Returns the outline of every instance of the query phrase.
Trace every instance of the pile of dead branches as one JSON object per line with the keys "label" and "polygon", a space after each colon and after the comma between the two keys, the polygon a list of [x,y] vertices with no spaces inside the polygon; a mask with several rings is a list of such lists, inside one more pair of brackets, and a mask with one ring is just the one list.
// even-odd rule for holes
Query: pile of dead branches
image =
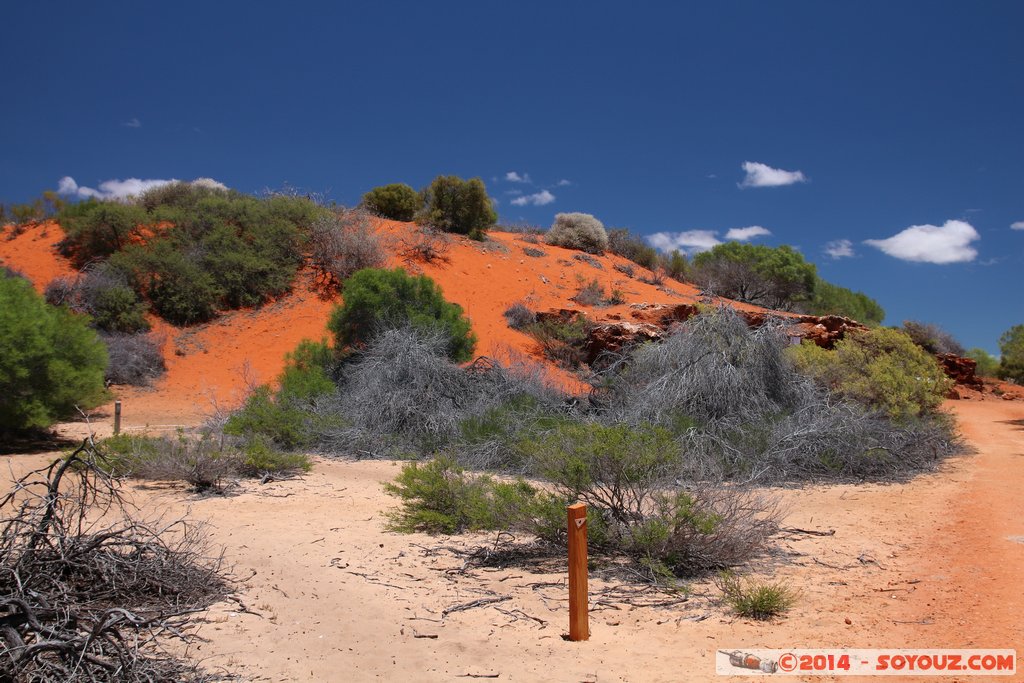
{"label": "pile of dead branches", "polygon": [[171,521],[144,521],[123,497],[118,484],[102,467],[102,457],[88,439],[73,454],[17,479],[0,504],[0,681],[120,681],[207,680],[211,677],[169,649],[176,642],[175,651],[180,654],[194,637],[189,618],[228,594],[228,583],[220,555],[211,553],[203,527],[178,519]]}

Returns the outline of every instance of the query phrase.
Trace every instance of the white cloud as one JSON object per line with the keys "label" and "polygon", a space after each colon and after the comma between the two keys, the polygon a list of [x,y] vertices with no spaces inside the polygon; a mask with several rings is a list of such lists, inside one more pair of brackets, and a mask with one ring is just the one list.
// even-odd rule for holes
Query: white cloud
{"label": "white cloud", "polygon": [[559,180],[556,184],[557,187],[562,187],[569,186],[573,184],[570,180],[564,178]]}
{"label": "white cloud", "polygon": [[806,182],[808,178],[800,171],[789,171],[773,168],[763,163],[747,161],[742,164],[742,169],[746,172],[746,176],[738,186],[742,188],[772,187],[783,186]]}
{"label": "white cloud", "polygon": [[709,250],[722,242],[717,237],[717,232],[709,230],[690,230],[679,232],[660,232],[647,236],[647,241],[654,247],[660,251],[667,253],[677,249],[684,253],[691,254]]}
{"label": "white cloud", "polygon": [[771,235],[770,231],[764,227],[755,225],[741,228],[734,228],[727,231],[725,237],[730,240],[747,241],[756,237]]}
{"label": "white cloud", "polygon": [[1010,225],[1010,228],[1014,230],[1024,230],[1024,221],[1016,221]]}
{"label": "white cloud", "polygon": [[928,225],[911,226],[891,237],[879,240],[865,240],[866,244],[877,248],[889,255],[902,260],[940,264],[944,264],[973,261],[979,252],[969,244],[981,238],[974,227],[965,221],[951,220],[945,222],[942,226]]}
{"label": "white cloud", "polygon": [[[97,189],[78,185],[74,178],[65,175],[58,182],[58,192],[63,195],[81,198],[94,198],[103,200],[124,199],[142,194],[148,190],[179,181],[175,179],[146,179],[130,178],[122,180],[114,179],[101,182]],[[212,189],[227,190],[227,186],[211,178],[197,178],[191,184]]]}
{"label": "white cloud", "polygon": [[521,175],[514,171],[508,171],[505,176],[505,180],[510,182],[525,183],[532,183],[531,179],[528,173],[524,173]]}
{"label": "white cloud", "polygon": [[556,196],[547,190],[543,190],[540,192],[515,198],[511,200],[511,204],[518,206],[534,205],[535,206],[543,206],[552,203],[556,200]]}
{"label": "white cloud", "polygon": [[137,117],[133,117],[133,118],[121,124],[122,126],[132,128],[141,128],[142,126],[141,121]]}
{"label": "white cloud", "polygon": [[841,239],[828,242],[825,246],[824,251],[827,255],[834,259],[846,258],[855,256],[852,242],[847,239]]}

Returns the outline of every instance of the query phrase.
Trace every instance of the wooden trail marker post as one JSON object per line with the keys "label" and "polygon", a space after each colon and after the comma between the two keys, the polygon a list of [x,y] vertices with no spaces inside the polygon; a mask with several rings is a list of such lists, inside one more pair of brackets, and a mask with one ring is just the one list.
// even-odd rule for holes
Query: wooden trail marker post
{"label": "wooden trail marker post", "polygon": [[113,434],[115,435],[119,434],[120,430],[121,416],[122,404],[120,400],[116,400],[114,406],[114,419]]}
{"label": "wooden trail marker post", "polygon": [[587,506],[581,502],[567,507],[568,522],[569,618],[569,641],[581,641],[589,639],[588,579],[587,540]]}

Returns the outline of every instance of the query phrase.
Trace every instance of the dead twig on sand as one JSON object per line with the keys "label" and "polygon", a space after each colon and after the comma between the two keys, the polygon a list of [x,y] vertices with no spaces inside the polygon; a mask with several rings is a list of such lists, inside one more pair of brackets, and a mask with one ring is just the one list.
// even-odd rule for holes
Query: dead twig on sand
{"label": "dead twig on sand", "polygon": [[511,596],[498,596],[500,597],[483,598],[451,607],[442,611],[442,617],[445,617],[453,613],[472,609],[511,600]]}
{"label": "dead twig on sand", "polygon": [[170,639],[188,643],[200,640],[192,630],[192,616],[228,595],[230,586],[223,570],[221,555],[210,552],[203,526],[180,519],[169,521],[141,521],[121,495],[119,482],[105,470],[103,456],[88,438],[72,454],[19,478],[0,503],[0,680],[62,681],[71,680],[105,681],[206,680],[207,676],[194,664],[164,648]]}

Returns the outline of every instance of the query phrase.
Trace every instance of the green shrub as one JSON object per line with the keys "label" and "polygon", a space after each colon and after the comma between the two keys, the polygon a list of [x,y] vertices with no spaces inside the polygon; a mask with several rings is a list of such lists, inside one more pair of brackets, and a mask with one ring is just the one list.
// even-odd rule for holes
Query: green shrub
{"label": "green shrub", "polygon": [[[155,312],[172,323],[185,325],[203,322],[215,316],[217,310],[259,305],[288,291],[303,258],[303,250],[313,222],[327,211],[305,197],[276,195],[261,199],[199,183],[176,183],[146,192],[133,203],[90,200],[65,207],[58,216],[67,233],[62,249],[80,265],[95,259],[108,258],[111,269],[121,273],[136,293],[149,299]],[[116,304],[123,307],[131,303],[121,292]]]}
{"label": "green shrub", "polygon": [[560,422],[555,428],[522,438],[518,446],[534,472],[551,482],[559,500],[585,502],[598,521],[595,525],[603,549],[627,554],[652,571],[652,579],[735,565],[746,560],[763,549],[766,539],[775,531],[776,515],[771,505],[742,491],[701,486],[682,491],[676,483],[683,461],[682,450],[669,430],[659,426]]}
{"label": "green shrub", "polygon": [[828,315],[837,315],[847,317],[867,325],[879,325],[885,317],[885,311],[875,300],[858,291],[853,291],[818,278],[815,283],[812,299],[801,307],[808,313],[821,316]]}
{"label": "green shrub", "polygon": [[423,197],[411,187],[403,183],[396,183],[376,187],[363,195],[362,200],[363,205],[370,211],[385,218],[400,221],[411,221],[423,205]]}
{"label": "green shrub", "polygon": [[483,239],[487,230],[497,221],[497,215],[482,179],[476,178],[464,180],[456,176],[438,176],[421,192],[423,206],[417,217],[418,221],[442,231],[467,235],[474,239]]}
{"label": "green shrub", "polygon": [[976,347],[966,351],[966,357],[970,358],[976,361],[976,375],[980,377],[997,377],[1000,363],[998,359],[983,349]]}
{"label": "green shrub", "polygon": [[280,388],[278,392],[278,400],[308,402],[332,392],[336,388],[331,376],[335,361],[333,352],[324,339],[318,343],[304,338],[295,349],[286,355],[286,364],[279,378]]}
{"label": "green shrub", "polygon": [[224,432],[230,435],[243,437],[249,441],[261,439],[285,449],[291,449],[307,445],[313,439],[307,420],[308,416],[306,412],[287,401],[275,400],[273,392],[267,384],[256,388],[250,395],[243,406],[229,417],[224,427]]}
{"label": "green shrub", "polygon": [[240,473],[246,476],[262,477],[268,474],[287,474],[297,472],[309,472],[312,467],[312,462],[308,455],[297,453],[288,453],[275,449],[272,444],[268,444],[264,439],[255,438],[244,446],[239,469]]}
{"label": "green shrub", "polygon": [[903,332],[889,328],[850,333],[829,352],[807,341],[788,350],[798,369],[840,395],[884,412],[893,420],[905,420],[934,413],[952,385],[934,357],[918,346]]}
{"label": "green shrub", "polygon": [[92,199],[68,206],[58,215],[58,220],[66,235],[60,246],[62,253],[70,258],[80,268],[91,261],[108,257],[141,237],[149,217],[143,208],[135,205],[109,201],[98,201]]}
{"label": "green shrub", "polygon": [[652,493],[651,489],[670,479],[682,457],[670,433],[664,428],[649,426],[635,428],[625,425],[606,426],[594,423],[562,423],[551,432],[525,437],[518,446],[532,465],[532,470],[565,491],[570,498],[584,502],[606,511],[616,522],[629,523],[637,511],[630,505]]}
{"label": "green shrub", "polygon": [[88,318],[47,304],[24,279],[0,274],[0,431],[48,427],[57,420],[71,415],[78,408],[86,409],[96,406],[107,397],[103,380],[108,361],[104,345],[93,330],[88,328]]}
{"label": "green shrub", "polygon": [[609,247],[609,238],[602,223],[592,215],[584,213],[560,213],[555,216],[554,222],[546,237],[547,242],[552,245],[575,249],[594,254],[603,254]]}
{"label": "green shrub", "polygon": [[607,230],[608,243],[607,250],[614,254],[621,256],[645,268],[653,270],[658,267],[660,260],[657,250],[645,242],[640,236],[632,234],[628,229],[621,228]]}
{"label": "green shrub", "polygon": [[67,306],[73,311],[91,316],[93,326],[103,332],[132,334],[149,330],[149,324],[145,316],[147,307],[127,282],[123,275],[107,266],[88,270],[76,278],[58,277],[48,284],[45,295],[48,303]]}
{"label": "green shrub", "polygon": [[999,377],[1010,380],[1020,384],[1024,384],[1024,324],[1014,326],[1002,334],[999,340],[1001,356],[1000,365],[998,373]]}
{"label": "green shrub", "polygon": [[223,293],[212,275],[187,254],[165,241],[160,241],[150,246],[133,248],[120,253],[113,263],[130,268],[134,279],[150,301],[156,313],[173,324],[188,325],[205,322],[215,317],[218,303]]}
{"label": "green shrub", "polygon": [[366,269],[357,272],[347,281],[343,303],[333,309],[327,328],[335,335],[335,350],[340,350],[350,347],[362,347],[384,328],[409,326],[424,331],[440,329],[446,337],[449,357],[457,362],[471,360],[476,340],[460,306],[446,301],[439,287],[427,276],[411,276],[398,267],[394,270]]}
{"label": "green shrub", "polygon": [[[241,234],[233,227],[222,225],[209,232],[201,242],[199,266],[215,285],[218,306],[229,309],[257,306],[272,298],[288,292],[299,263],[297,246],[279,252],[272,236],[267,240],[269,244],[251,234]],[[289,242],[297,235],[280,237]]]}
{"label": "green shrub", "polygon": [[536,495],[536,490],[525,481],[499,482],[488,476],[470,476],[449,457],[439,457],[425,464],[413,462],[404,466],[394,483],[385,483],[385,491],[402,499],[402,506],[391,515],[391,529],[404,532],[453,533],[463,531],[507,529],[518,520],[526,517]]}
{"label": "green shrub", "polygon": [[797,593],[783,582],[766,583],[750,579],[744,580],[729,572],[724,572],[720,577],[718,582],[725,601],[739,616],[763,620],[784,614],[792,608],[797,598]]}

